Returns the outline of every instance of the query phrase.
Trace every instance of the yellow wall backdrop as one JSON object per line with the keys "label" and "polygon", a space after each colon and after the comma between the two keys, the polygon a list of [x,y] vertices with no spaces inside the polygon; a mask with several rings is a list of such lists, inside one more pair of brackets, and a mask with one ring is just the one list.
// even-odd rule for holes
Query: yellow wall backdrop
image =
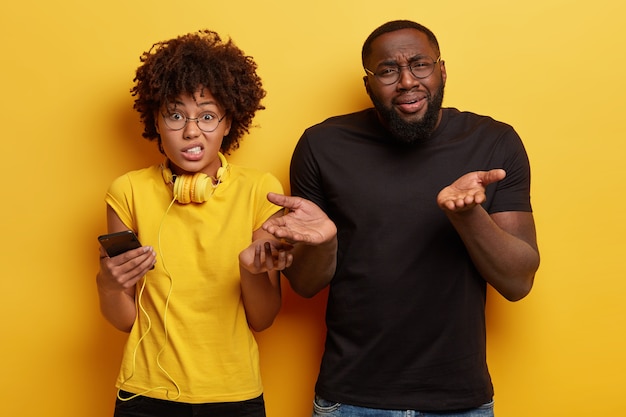
{"label": "yellow wall backdrop", "polygon": [[[513,125],[525,141],[533,169],[533,200],[543,261],[532,294],[518,303],[507,303],[491,291],[488,306],[488,358],[496,390],[496,414],[502,417],[624,415],[626,360],[626,173],[625,82],[626,8],[620,1],[600,0],[591,3],[556,0],[497,1],[493,0],[444,0],[435,2],[351,0],[234,0],[229,2],[141,0],[109,0],[105,2],[35,0],[31,2],[4,2],[0,16],[0,127],[4,182],[0,211],[0,413],[6,416],[111,417],[115,392],[113,386],[125,337],[103,321],[98,310],[94,279],[98,266],[97,235],[105,231],[104,193],[111,180],[124,172],[161,161],[153,145],[140,137],[141,130],[129,92],[139,55],[157,41],[206,27],[232,39],[256,60],[268,94],[254,128],[230,160],[271,171],[288,187],[288,162],[302,129],[329,116],[361,109],[369,104],[361,80],[360,47],[371,30],[388,19],[407,18],[423,23],[438,34],[448,73],[445,105],[490,115]],[[273,328],[259,335],[269,417],[307,417],[323,341],[324,293],[308,301],[293,294],[285,282],[285,304]]]}

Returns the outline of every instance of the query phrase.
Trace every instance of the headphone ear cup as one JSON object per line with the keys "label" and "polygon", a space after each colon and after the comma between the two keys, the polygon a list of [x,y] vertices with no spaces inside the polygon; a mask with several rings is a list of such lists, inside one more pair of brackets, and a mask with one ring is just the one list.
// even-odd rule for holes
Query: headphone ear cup
{"label": "headphone ear cup", "polygon": [[190,191],[190,198],[192,202],[197,203],[203,203],[207,201],[212,193],[208,191],[213,189],[212,185],[213,181],[210,177],[202,173],[196,173],[192,179]]}
{"label": "headphone ear cup", "polygon": [[188,175],[178,175],[173,184],[173,194],[176,201],[183,204],[187,204],[191,202],[189,191],[191,184],[192,177]]}
{"label": "headphone ear cup", "polygon": [[172,187],[173,195],[174,199],[181,204],[196,203],[203,203],[208,201],[217,185],[222,181],[222,176],[228,171],[228,165],[221,152],[219,155],[223,165],[217,170],[216,179],[217,184],[214,185],[214,179],[203,173],[196,173],[192,175],[174,175],[166,163],[161,165],[162,176],[165,183]]}
{"label": "headphone ear cup", "polygon": [[183,175],[177,176],[173,186],[173,193],[176,200],[177,201],[182,204],[195,203],[203,203],[207,201],[209,196],[210,185],[212,185],[212,181],[210,177],[202,173],[197,173],[193,175]]}

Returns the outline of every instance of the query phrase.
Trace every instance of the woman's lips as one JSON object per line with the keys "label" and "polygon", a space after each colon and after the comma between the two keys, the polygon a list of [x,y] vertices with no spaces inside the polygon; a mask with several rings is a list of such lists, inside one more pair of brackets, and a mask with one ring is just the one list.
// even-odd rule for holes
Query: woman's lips
{"label": "woman's lips", "polygon": [[201,159],[203,152],[203,148],[200,146],[193,146],[182,151],[183,156],[188,160],[194,161],[197,160]]}

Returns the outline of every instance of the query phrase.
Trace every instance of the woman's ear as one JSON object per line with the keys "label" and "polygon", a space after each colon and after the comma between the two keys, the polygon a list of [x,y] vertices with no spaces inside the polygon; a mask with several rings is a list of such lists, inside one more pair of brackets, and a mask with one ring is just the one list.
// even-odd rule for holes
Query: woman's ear
{"label": "woman's ear", "polygon": [[157,140],[158,148],[158,149],[160,153],[166,156],[167,156],[162,145],[162,141],[160,135],[159,136]]}
{"label": "woman's ear", "polygon": [[154,117],[154,123],[155,129],[158,134],[160,134],[159,127],[159,112],[157,111],[158,112],[154,112],[153,119]]}
{"label": "woman's ear", "polygon": [[223,136],[225,137],[226,136],[230,133],[230,131],[232,124],[231,118],[227,116],[225,121],[223,122],[226,122]]}

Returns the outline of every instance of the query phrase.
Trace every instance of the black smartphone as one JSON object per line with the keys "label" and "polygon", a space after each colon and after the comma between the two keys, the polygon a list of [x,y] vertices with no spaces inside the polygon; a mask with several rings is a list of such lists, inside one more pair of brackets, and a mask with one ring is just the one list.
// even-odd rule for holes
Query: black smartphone
{"label": "black smartphone", "polygon": [[109,257],[113,257],[132,249],[138,248],[142,246],[134,232],[130,230],[119,232],[98,236],[98,240],[106,252]]}

